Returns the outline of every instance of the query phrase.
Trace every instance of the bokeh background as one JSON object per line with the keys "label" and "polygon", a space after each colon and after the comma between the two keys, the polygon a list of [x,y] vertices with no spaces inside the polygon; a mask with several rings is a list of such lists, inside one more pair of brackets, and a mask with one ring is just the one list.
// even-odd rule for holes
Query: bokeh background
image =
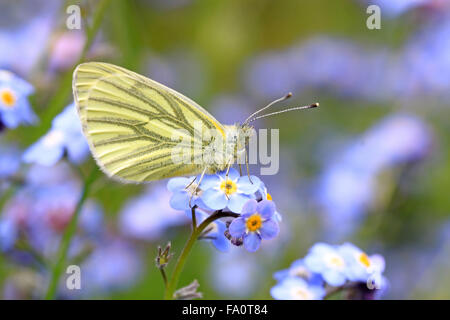
{"label": "bokeh background", "polygon": [[[223,123],[243,121],[250,113],[290,91],[295,95],[285,106],[303,105],[319,101],[322,106],[318,109],[268,118],[255,123],[257,128],[280,128],[280,173],[262,178],[283,217],[280,236],[266,243],[256,254],[237,247],[227,253],[218,252],[207,242],[196,244],[179,284],[185,285],[198,278],[205,297],[212,299],[236,298],[269,299],[275,271],[286,268],[318,241],[333,243],[351,242],[369,253],[384,255],[389,289],[383,297],[399,299],[450,299],[450,293],[450,141],[450,6],[447,0],[343,0],[339,1],[311,0],[250,0],[30,1],[0,1],[0,67],[31,84],[34,90],[25,94],[22,109],[11,115],[3,111],[0,140],[0,298],[42,298],[60,240],[80,196],[83,177],[96,167],[84,144],[71,137],[65,145],[59,133],[74,124],[76,117],[55,117],[71,104],[71,75],[76,64],[82,61],[105,61],[129,68],[180,91],[206,108]],[[70,262],[82,264],[83,290],[75,292],[59,291],[59,298],[161,299],[164,284],[154,263],[157,247],[171,241],[175,254],[179,254],[190,230],[189,221],[184,214],[170,208],[166,181],[141,186],[120,184],[99,175],[90,192],[69,254]],[[68,30],[66,8],[72,4],[80,5],[83,18],[81,30]],[[380,5],[382,17],[380,30],[369,30],[366,26],[368,4]],[[253,166],[252,173],[259,175],[258,166]]]}

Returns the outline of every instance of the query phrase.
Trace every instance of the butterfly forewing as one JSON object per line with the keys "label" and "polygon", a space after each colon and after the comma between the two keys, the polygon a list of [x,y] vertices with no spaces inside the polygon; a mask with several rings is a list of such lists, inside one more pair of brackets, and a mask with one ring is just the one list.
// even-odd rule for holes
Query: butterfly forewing
{"label": "butterfly forewing", "polygon": [[[75,100],[84,132],[94,156],[101,168],[110,176],[124,182],[143,182],[176,176],[198,174],[203,168],[200,161],[195,161],[193,151],[190,163],[173,162],[171,151],[183,141],[182,147],[192,149],[196,142],[204,145],[197,124],[201,124],[204,129],[215,130],[224,137],[224,127],[206,111],[190,99],[171,89],[157,82],[120,67],[104,63],[91,62],[79,65],[74,73],[73,88]],[[173,139],[175,130],[179,140]]]}

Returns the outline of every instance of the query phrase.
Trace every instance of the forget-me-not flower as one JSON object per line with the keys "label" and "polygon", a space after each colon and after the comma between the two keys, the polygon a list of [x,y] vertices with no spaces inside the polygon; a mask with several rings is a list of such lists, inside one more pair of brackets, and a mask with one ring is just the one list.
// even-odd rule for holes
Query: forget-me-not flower
{"label": "forget-me-not flower", "polygon": [[321,275],[313,272],[306,267],[303,259],[300,259],[293,262],[289,268],[275,272],[273,276],[275,280],[280,281],[284,280],[285,278],[292,277],[297,277],[301,278],[305,280],[309,283],[316,284],[323,284],[323,279]]}
{"label": "forget-me-not flower", "polygon": [[244,205],[254,194],[259,189],[261,181],[256,176],[250,176],[251,182],[248,176],[240,176],[237,170],[231,168],[227,176],[225,170],[216,174],[204,176],[202,183],[203,193],[201,194],[201,198],[208,207],[214,210],[220,210],[228,207],[229,210],[236,213],[241,213]]}
{"label": "forget-me-not flower", "polygon": [[0,70],[0,122],[5,126],[9,128],[15,128],[21,124],[32,124],[37,121],[37,117],[33,111],[27,97],[34,92],[33,86],[24,80],[10,72],[5,70]]}
{"label": "forget-me-not flower", "polygon": [[199,177],[176,177],[169,180],[167,186],[168,190],[173,193],[170,199],[170,205],[173,209],[178,210],[188,210],[195,205],[201,208],[205,209],[209,209],[203,202],[200,196],[203,191],[202,189],[203,183],[200,185],[197,184]]}
{"label": "forget-me-not flower", "polygon": [[323,286],[309,283],[303,279],[298,277],[287,277],[276,285],[271,289],[271,294],[274,299],[281,300],[321,300],[325,296],[326,292]]}
{"label": "forget-me-not flower", "polygon": [[28,163],[37,163],[42,165],[51,166],[57,163],[66,153],[69,160],[74,163],[81,163],[89,153],[89,148],[86,140],[83,135],[80,122],[78,118],[76,109],[73,103],[63,109],[65,110],[53,119],[52,126],[48,133],[27,149],[23,156],[23,160]]}
{"label": "forget-me-not flower", "polygon": [[269,200],[263,200],[259,202],[252,199],[246,202],[242,210],[242,215],[239,217],[233,220],[229,227],[230,236],[237,238],[243,238],[243,242],[244,246],[248,251],[253,252],[257,251],[261,243],[262,239],[271,239],[277,236],[279,231],[278,221],[274,219],[276,210],[274,202]]}

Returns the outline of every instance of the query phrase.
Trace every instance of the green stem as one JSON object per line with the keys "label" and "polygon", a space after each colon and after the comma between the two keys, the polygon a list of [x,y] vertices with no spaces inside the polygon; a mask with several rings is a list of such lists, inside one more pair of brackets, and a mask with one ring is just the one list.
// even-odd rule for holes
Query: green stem
{"label": "green stem", "polygon": [[56,263],[54,265],[52,269],[50,282],[45,296],[45,299],[49,300],[54,299],[57,289],[59,282],[60,277],[63,271],[64,264],[66,260],[71,241],[76,231],[79,216],[92,184],[97,176],[97,170],[94,173],[88,176],[84,183],[83,189],[80,197],[70,221],[63,235],[59,249],[57,255]]}
{"label": "green stem", "polygon": [[164,299],[167,300],[172,300],[176,288],[182,271],[193,246],[198,238],[202,233],[202,232],[209,224],[218,219],[226,217],[237,217],[238,215],[234,213],[218,211],[211,215],[200,224],[197,228],[193,229],[189,238],[178,259],[173,272],[170,280],[167,285],[165,292]]}

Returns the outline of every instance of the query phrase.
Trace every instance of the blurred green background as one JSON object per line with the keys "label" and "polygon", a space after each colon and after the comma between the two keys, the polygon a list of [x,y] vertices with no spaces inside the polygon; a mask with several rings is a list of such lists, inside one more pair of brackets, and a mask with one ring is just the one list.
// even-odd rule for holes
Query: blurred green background
{"label": "blurred green background", "polygon": [[[82,60],[111,62],[159,81],[190,97],[226,123],[243,121],[246,115],[291,90],[295,96],[283,106],[304,105],[319,101],[320,109],[268,118],[256,124],[258,128],[280,128],[280,171],[276,176],[262,177],[283,218],[280,236],[257,252],[219,253],[208,243],[198,243],[193,250],[179,284],[186,285],[197,278],[207,299],[239,298],[270,299],[270,289],[275,283],[271,274],[287,267],[295,260],[303,257],[314,243],[320,241],[334,243],[351,242],[369,253],[381,253],[386,261],[385,275],[392,286],[384,298],[450,299],[449,278],[450,228],[450,177],[448,89],[442,82],[435,86],[415,82],[406,89],[399,88],[424,75],[414,71],[415,63],[402,65],[408,58],[407,49],[415,50],[414,62],[438,63],[432,54],[422,54],[413,44],[423,41],[427,28],[441,25],[438,20],[449,10],[444,6],[418,7],[395,16],[382,15],[382,29],[370,30],[366,27],[367,5],[364,1],[288,0],[275,1],[265,0],[197,0],[143,1],[99,1],[54,3],[57,10],[41,57],[29,72],[17,72],[35,86],[36,92],[31,98],[33,109],[40,119],[40,124],[6,131],[3,139],[16,142],[24,149],[50,129],[52,119],[71,102],[71,75],[79,56],[49,73],[49,57],[59,36],[72,32],[86,33],[86,24],[100,23],[95,37],[87,33],[77,50],[91,37],[93,41]],[[338,156],[353,142],[385,118],[398,113],[412,114],[427,126],[432,141],[426,152],[413,161],[394,162],[376,174],[376,186],[371,189],[371,200],[356,217],[343,219],[329,227],[326,216],[316,200],[322,186],[317,182],[328,167],[340,161]],[[125,289],[103,291],[90,298],[137,299],[161,299],[163,294],[163,283],[154,262],[157,247],[171,241],[175,256],[179,254],[189,234],[189,224],[166,227],[159,238],[145,241],[124,236],[144,257],[139,278]],[[105,216],[105,224],[111,233],[120,234],[120,213],[128,200],[143,192],[146,187],[120,184],[102,176],[94,185],[91,197],[101,203]],[[80,31],[67,31],[65,7],[73,3],[81,5],[84,20]],[[15,263],[6,255],[0,255],[0,287],[17,272]],[[40,15],[47,5],[42,8],[28,1],[18,1],[13,4],[29,18]],[[312,40],[325,38],[334,40],[317,44],[300,64],[295,58]],[[378,66],[364,61],[376,53],[388,61]],[[228,281],[234,282],[234,269],[244,287],[223,285]],[[86,173],[95,165],[90,158],[81,165],[81,170]],[[388,81],[386,74],[394,73],[397,69],[409,71]],[[3,33],[15,23],[24,25],[28,20],[21,17],[2,29]],[[98,22],[94,19],[101,6],[105,6]],[[258,73],[257,61],[268,69]],[[450,42],[450,27],[443,36]],[[252,173],[259,175],[258,166],[252,166]],[[346,223],[357,225],[348,232]],[[448,43],[441,47],[450,54]],[[402,132],[395,131],[398,139],[402,139]],[[2,195],[2,206],[9,200]],[[167,268],[170,275],[173,263]]]}

